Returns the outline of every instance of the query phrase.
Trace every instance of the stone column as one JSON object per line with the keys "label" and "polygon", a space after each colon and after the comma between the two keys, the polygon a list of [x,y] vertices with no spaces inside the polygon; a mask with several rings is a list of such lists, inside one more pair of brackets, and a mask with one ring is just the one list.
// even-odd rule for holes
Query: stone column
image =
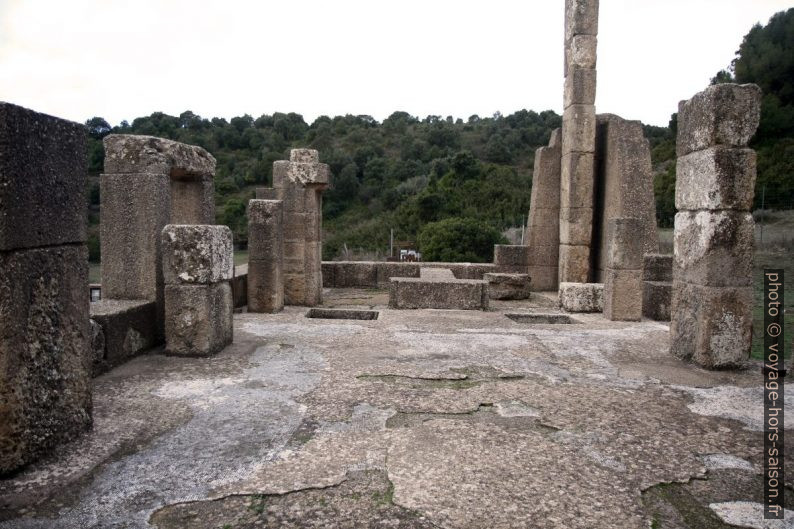
{"label": "stone column", "polygon": [[746,146],[759,126],[761,91],[756,85],[719,84],[712,87],[679,104],[677,150],[676,208],[680,211],[675,216],[671,340],[671,352],[683,359],[690,359],[703,367],[716,368],[734,366],[747,359],[751,348],[753,296],[752,275],[754,244],[754,221],[751,213],[756,175],[756,153]]}
{"label": "stone column", "polygon": [[150,136],[110,135],[104,139],[105,155],[105,173],[100,176],[101,210],[101,267],[103,299],[149,300],[157,302],[158,328],[161,336],[163,328],[163,283],[160,241],[163,227],[168,224],[211,224],[215,222],[213,181],[216,160],[202,148]]}
{"label": "stone column", "polygon": [[86,129],[81,125],[0,102],[0,475],[10,473],[35,460],[57,444],[74,439],[92,424],[91,374],[91,332],[89,324],[88,257],[86,246]]}
{"label": "stone column", "polygon": [[233,260],[232,233],[227,226],[193,225],[166,225],[162,231],[163,271],[165,282],[165,327],[166,351],[170,354],[186,356],[209,356],[221,350],[233,341],[233,300],[230,282],[233,276]]}
{"label": "stone column", "polygon": [[607,238],[608,242],[607,247],[604,293],[604,315],[607,319],[615,321],[640,321],[642,316],[642,294],[643,238],[638,236],[644,224],[640,219],[632,218],[615,218],[608,222]]}
{"label": "stone column", "polygon": [[561,169],[560,214],[559,282],[587,283],[590,279],[591,244],[593,230],[596,120],[595,111],[596,79],[596,58],[599,0],[565,0],[565,79]]}
{"label": "stone column", "polygon": [[549,291],[556,290],[558,285],[560,185],[561,143],[561,129],[556,129],[552,133],[548,147],[542,147],[536,150],[532,184],[531,202],[525,239],[528,247],[528,273],[531,278],[533,291]]}
{"label": "stone column", "polygon": [[322,250],[321,235],[322,213],[322,192],[328,187],[330,180],[330,170],[328,165],[319,163],[319,151],[308,149],[292,149],[289,161],[273,162],[273,189],[257,189],[257,198],[276,198],[283,201],[284,249],[284,295],[286,304],[312,306],[322,303]]}
{"label": "stone column", "polygon": [[248,311],[270,313],[282,311],[284,304],[283,253],[283,219],[282,200],[250,200],[248,206],[248,243],[249,255],[247,279],[248,283]]}

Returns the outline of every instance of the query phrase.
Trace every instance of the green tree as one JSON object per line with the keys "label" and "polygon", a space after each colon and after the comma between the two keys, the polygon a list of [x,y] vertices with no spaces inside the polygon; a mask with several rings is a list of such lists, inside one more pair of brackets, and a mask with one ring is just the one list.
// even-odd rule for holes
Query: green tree
{"label": "green tree", "polygon": [[491,262],[493,258],[493,245],[506,243],[505,239],[498,230],[486,223],[470,218],[457,218],[453,217],[428,224],[421,231],[418,238],[418,244],[424,261],[461,262]]}

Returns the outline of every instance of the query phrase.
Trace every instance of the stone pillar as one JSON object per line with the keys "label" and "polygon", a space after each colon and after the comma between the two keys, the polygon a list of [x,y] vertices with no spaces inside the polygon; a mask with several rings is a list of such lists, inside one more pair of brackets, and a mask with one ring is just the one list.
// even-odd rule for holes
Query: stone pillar
{"label": "stone pillar", "polygon": [[165,327],[166,351],[170,354],[186,356],[209,356],[221,350],[233,341],[233,300],[230,282],[233,276],[233,260],[232,233],[227,226],[193,225],[166,225],[162,231],[163,271],[165,283]]}
{"label": "stone pillar", "polygon": [[89,323],[88,254],[86,247],[86,129],[81,125],[0,102],[0,475],[10,473],[35,460],[57,444],[74,439],[92,424],[91,374],[91,331]]}
{"label": "stone pillar", "polygon": [[604,299],[604,316],[608,319],[614,321],[640,321],[642,316],[642,297],[643,238],[638,236],[643,224],[641,220],[634,218],[618,218],[608,221],[607,268],[605,272]]}
{"label": "stone pillar", "polygon": [[274,161],[273,172],[273,189],[257,189],[257,198],[268,199],[280,199],[283,203],[284,261],[284,295],[286,304],[312,306],[319,305],[322,301],[322,249],[321,236],[322,214],[322,192],[328,187],[330,180],[330,170],[328,165],[319,163],[319,151],[308,149],[292,149],[289,161]]}
{"label": "stone pillar", "polygon": [[565,81],[562,138],[560,200],[560,215],[559,282],[587,283],[590,279],[591,246],[593,230],[596,122],[595,110],[596,80],[596,58],[599,2],[595,0],[565,0]]}
{"label": "stone pillar", "polygon": [[101,259],[102,293],[104,299],[148,300],[157,302],[158,330],[162,336],[164,297],[160,241],[162,229],[168,224],[211,224],[215,222],[213,180],[216,162],[214,158],[202,148],[150,136],[110,135],[104,138],[105,156],[105,172],[100,178],[101,210]]}
{"label": "stone pillar", "polygon": [[281,311],[284,305],[283,252],[283,219],[282,200],[250,200],[248,206],[248,242],[249,256],[247,280],[248,312],[257,312],[272,313]]}
{"label": "stone pillar", "polygon": [[498,272],[505,273],[511,273],[526,274],[528,267],[530,247],[521,245],[494,245],[494,256],[493,263],[498,267]]}
{"label": "stone pillar", "polygon": [[754,221],[751,213],[756,175],[756,154],[746,146],[758,127],[760,116],[761,89],[754,85],[719,84],[712,87],[679,104],[677,150],[676,206],[679,211],[675,216],[671,340],[671,352],[683,359],[690,359],[703,367],[716,368],[734,366],[747,359],[751,348],[753,296],[752,275],[754,244]]}
{"label": "stone pillar", "polygon": [[549,291],[556,290],[558,286],[560,181],[561,145],[561,129],[556,129],[552,133],[548,147],[542,147],[536,150],[529,217],[525,238],[528,248],[528,273],[531,278],[533,291]]}

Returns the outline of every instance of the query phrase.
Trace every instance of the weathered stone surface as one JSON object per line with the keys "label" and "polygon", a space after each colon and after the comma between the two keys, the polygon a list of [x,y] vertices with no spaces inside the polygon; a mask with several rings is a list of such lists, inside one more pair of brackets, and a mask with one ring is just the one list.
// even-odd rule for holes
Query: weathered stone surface
{"label": "weathered stone surface", "polygon": [[604,307],[603,298],[604,285],[600,283],[579,283],[561,282],[559,285],[559,301],[560,307],[568,312],[580,313],[595,312],[602,312]]}
{"label": "weathered stone surface", "polygon": [[672,282],[668,281],[652,281],[646,280],[641,284],[643,285],[642,302],[642,315],[647,318],[657,321],[670,321],[671,317],[672,289]]}
{"label": "weathered stone surface", "polygon": [[590,274],[590,250],[589,246],[583,245],[576,245],[560,244],[559,251],[559,282],[580,283],[585,283],[589,280]]}
{"label": "weathered stone surface", "polygon": [[575,69],[595,69],[597,60],[597,37],[594,35],[576,35],[570,40],[570,44],[568,50],[568,77],[571,77]]}
{"label": "weathered stone surface", "polygon": [[335,288],[363,287],[368,287],[373,288],[378,286],[378,263],[362,263],[342,262],[335,265]]}
{"label": "weathered stone surface", "polygon": [[488,283],[488,293],[490,299],[506,299],[510,300],[529,299],[531,290],[531,277],[527,274],[486,273],[483,279]]}
{"label": "weathered stone surface", "polygon": [[165,284],[207,284],[230,280],[234,273],[232,237],[231,230],[226,226],[214,225],[166,225],[162,232],[163,266]]}
{"label": "weathered stone surface", "polygon": [[569,41],[576,35],[598,35],[599,0],[565,0],[565,40]]}
{"label": "weathered stone surface", "polygon": [[184,284],[168,284],[165,289],[165,311],[167,316],[165,322],[166,349],[169,354],[184,356],[209,356],[216,353],[232,343],[233,335],[232,321],[233,313],[233,303],[231,287],[227,282],[208,285]]}
{"label": "weathered stone surface", "polygon": [[639,219],[629,218],[613,218],[607,222],[607,267],[613,270],[634,270],[641,271],[643,266],[643,252],[644,240],[637,235],[642,232],[642,223]]}
{"label": "weathered stone surface", "polygon": [[595,157],[594,153],[583,153],[575,152],[562,155],[561,164],[560,195],[560,209],[575,208],[594,208],[594,200],[595,180],[594,169]]}
{"label": "weathered stone surface", "polygon": [[592,239],[594,210],[591,208],[564,208],[560,210],[560,243],[564,245],[576,245],[589,246]]}
{"label": "weathered stone surface", "polygon": [[248,312],[257,313],[273,313],[281,311],[284,306],[284,281],[282,265],[281,261],[249,260],[247,279],[247,298]]}
{"label": "weathered stone surface", "polygon": [[319,151],[312,149],[302,149],[292,149],[290,152],[290,162],[303,163],[313,163],[315,164],[319,163]]}
{"label": "weathered stone surface", "polygon": [[58,443],[73,439],[90,426],[92,405],[90,380],[92,356],[89,316],[87,251],[84,245],[66,245],[0,253],[0,418],[0,475],[9,473],[38,458]]}
{"label": "weathered stone surface", "polygon": [[529,261],[529,247],[521,245],[494,245],[494,264],[499,267],[504,267],[518,270],[527,268]]}
{"label": "weathered stone surface", "polygon": [[564,90],[564,107],[566,108],[572,105],[594,105],[597,85],[597,74],[595,69],[589,68],[569,67],[568,74],[565,79]]}
{"label": "weathered stone surface", "polygon": [[670,282],[673,280],[673,254],[645,254],[643,258],[643,281]]}
{"label": "weathered stone surface", "polygon": [[390,283],[389,298],[389,307],[397,309],[421,309],[426,308],[460,310],[488,310],[488,292],[487,283],[482,280],[439,279],[419,278],[393,278]]}
{"label": "weathered stone surface", "polygon": [[690,153],[677,159],[675,205],[678,210],[727,209],[751,211],[755,191],[756,173],[756,152],[751,149],[735,148],[716,146]]}
{"label": "weathered stone surface", "polygon": [[[529,274],[532,278],[531,283],[531,290],[538,292],[548,292],[557,290],[559,270],[557,265],[552,266],[533,265],[529,267]],[[558,249],[554,248],[555,256]]]}
{"label": "weathered stone surface", "polygon": [[279,200],[262,200],[258,199],[249,201],[247,213],[248,221],[248,247],[250,260],[283,260],[283,203]]}
{"label": "weathered stone surface", "polygon": [[0,251],[82,242],[86,241],[86,129],[82,125],[29,110],[12,104],[0,102]]}
{"label": "weathered stone surface", "polygon": [[287,172],[287,178],[299,183],[304,186],[326,186],[330,184],[330,167],[326,164],[290,162]]}
{"label": "weathered stone surface", "polygon": [[111,174],[132,173],[145,173],[164,174],[177,179],[206,175],[215,175],[216,160],[203,148],[152,136],[110,134],[103,139],[105,151],[105,173]]}
{"label": "weathered stone surface", "polygon": [[674,237],[674,265],[673,274],[675,280],[706,286],[748,286],[752,284],[752,271],[754,248],[754,220],[749,212],[717,211],[684,211],[676,214]]}
{"label": "weathered stone surface", "polygon": [[422,267],[420,270],[420,278],[424,280],[437,281],[452,281],[456,279],[454,275],[450,269],[440,268],[429,268]]}
{"label": "weathered stone surface", "polygon": [[200,178],[188,180],[178,180],[171,177],[170,186],[171,205],[170,216],[170,224],[213,224],[215,220],[215,210],[214,181],[212,175],[205,175]]}
{"label": "weathered stone surface", "polygon": [[701,366],[711,368],[724,368],[737,366],[748,359],[751,350],[753,293],[752,287],[717,287],[694,285],[676,281],[673,285],[671,317],[671,352],[680,358],[693,361]]}
{"label": "weathered stone surface", "polygon": [[572,105],[565,109],[563,116],[563,125],[562,152],[563,156],[568,153],[576,152],[585,153],[591,153],[595,152],[596,119],[595,112],[595,107],[591,105]]}
{"label": "weathered stone surface", "polygon": [[90,318],[101,327],[104,338],[104,349],[102,357],[94,360],[93,369],[93,375],[95,376],[138,355],[158,344],[157,309],[155,302],[143,300],[128,300],[104,299],[90,304]]}
{"label": "weathered stone surface", "polygon": [[92,376],[96,376],[101,373],[105,357],[105,339],[103,330],[100,324],[91,318],[89,321],[91,336],[91,350]]}
{"label": "weathered stone surface", "polygon": [[761,89],[756,85],[716,84],[697,94],[691,100],[680,102],[678,116],[677,155],[681,156],[717,145],[723,145],[731,147],[746,147],[756,130],[760,121]]}
{"label": "weathered stone surface", "polygon": [[603,297],[603,310],[605,318],[612,321],[640,321],[642,316],[643,292],[642,271],[638,269],[634,270],[622,269],[618,270],[606,269]]}

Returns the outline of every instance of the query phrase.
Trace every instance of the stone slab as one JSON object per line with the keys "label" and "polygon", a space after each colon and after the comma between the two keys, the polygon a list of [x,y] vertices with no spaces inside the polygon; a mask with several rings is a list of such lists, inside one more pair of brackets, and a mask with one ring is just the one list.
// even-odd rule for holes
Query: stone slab
{"label": "stone slab", "polygon": [[569,41],[576,35],[598,35],[599,8],[599,0],[565,0],[565,40]]}
{"label": "stone slab", "polygon": [[531,275],[524,274],[486,273],[483,278],[488,284],[488,293],[490,299],[510,300],[516,300],[529,299],[531,290]]}
{"label": "stone slab", "polygon": [[494,264],[498,266],[519,267],[527,267],[529,260],[529,247],[522,245],[494,245]]}
{"label": "stone slab", "polygon": [[602,312],[604,308],[604,285],[600,283],[582,283],[560,282],[558,294],[560,307],[567,312],[578,313],[593,313]]}
{"label": "stone slab", "polygon": [[537,292],[556,291],[558,287],[558,279],[559,271],[557,266],[552,266],[530,265],[528,269],[528,274],[531,278],[531,290]]}
{"label": "stone slab", "polygon": [[420,270],[420,278],[424,280],[435,281],[453,281],[456,279],[454,275],[450,269],[440,268],[429,268],[422,267]]}
{"label": "stone slab", "polygon": [[157,308],[155,302],[143,300],[128,300],[104,299],[90,304],[90,318],[101,327],[104,337],[105,344],[103,357],[95,361],[93,367],[94,377],[144,352],[158,344]]}
{"label": "stone slab", "polygon": [[643,293],[642,270],[618,270],[606,269],[603,293],[603,310],[605,318],[612,321],[640,321],[642,317],[642,307]]}
{"label": "stone slab", "polygon": [[231,287],[227,282],[208,285],[188,284],[170,284],[165,286],[165,332],[167,353],[180,356],[211,356],[233,342],[232,320],[233,316],[233,300]]}
{"label": "stone slab", "polygon": [[284,281],[282,263],[278,261],[249,260],[247,276],[247,298],[248,312],[263,313],[276,313],[283,309],[285,300],[284,293]]}
{"label": "stone slab", "polygon": [[189,180],[178,180],[171,177],[170,184],[171,205],[170,223],[175,224],[215,224],[215,208],[214,181],[211,175],[207,175],[199,179]]}
{"label": "stone slab", "polygon": [[216,159],[203,148],[153,136],[110,134],[103,139],[105,151],[105,162],[104,169],[106,174],[137,173],[148,173],[163,174],[179,179],[215,174]]}
{"label": "stone slab", "polygon": [[750,149],[716,146],[690,153],[677,158],[675,198],[675,205],[678,210],[721,209],[730,209],[748,211],[752,210],[756,178],[756,152]]}
{"label": "stone slab", "polygon": [[462,310],[488,310],[488,299],[487,282],[480,280],[432,280],[417,278],[393,278],[390,283],[389,296],[389,307],[396,309],[439,309]]}
{"label": "stone slab", "polygon": [[227,226],[199,225],[166,225],[162,233],[163,267],[165,284],[209,284],[230,280],[234,274],[232,235],[231,231]]}
{"label": "stone slab", "polygon": [[644,240],[637,235],[642,233],[642,220],[632,218],[614,218],[607,221],[607,254],[606,259],[607,267],[613,270],[634,270],[641,271],[643,266]]}
{"label": "stone slab", "polygon": [[341,262],[334,265],[335,270],[334,275],[335,281],[334,286],[337,288],[349,288],[353,287],[374,288],[378,286],[378,263],[364,262],[353,263],[345,262]]}
{"label": "stone slab", "polygon": [[668,281],[643,281],[642,308],[642,315],[647,318],[657,321],[670,321],[671,317],[672,289],[672,282]]}
{"label": "stone slab", "polygon": [[84,242],[86,238],[86,184],[87,178],[86,149],[86,130],[84,126],[7,103],[0,102],[0,251]]}

